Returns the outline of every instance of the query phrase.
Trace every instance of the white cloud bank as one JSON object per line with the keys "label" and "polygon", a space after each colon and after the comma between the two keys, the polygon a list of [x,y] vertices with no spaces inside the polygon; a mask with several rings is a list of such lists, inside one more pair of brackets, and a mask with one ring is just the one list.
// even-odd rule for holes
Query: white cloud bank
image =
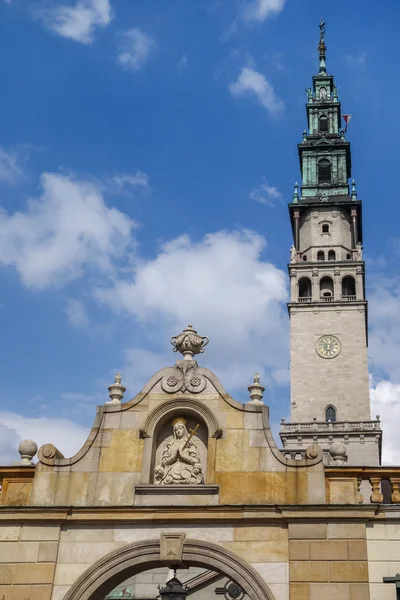
{"label": "white cloud bank", "polygon": [[[196,242],[184,235],[165,244],[156,258],[138,263],[134,269],[133,276],[125,280],[116,279],[112,287],[99,287],[95,295],[114,310],[130,315],[146,326],[147,335],[159,344],[151,357],[146,350],[146,360],[140,361],[140,348],[132,349],[135,364],[149,364],[151,369],[161,363],[159,352],[167,352],[168,363],[174,362],[167,339],[191,322],[202,335],[210,334],[211,342],[207,349],[207,364],[217,368],[219,376],[224,375],[232,388],[249,384],[256,368],[263,372],[272,371],[274,378],[287,378],[287,372],[282,373],[281,368],[287,352],[288,336],[288,326],[284,303],[287,299],[287,279],[285,273],[261,258],[266,241],[260,236],[250,231],[235,232],[223,231],[205,236],[203,240]],[[140,376],[139,370],[134,367],[135,377]],[[153,374],[146,369],[145,376]]]}
{"label": "white cloud bank", "polygon": [[34,288],[43,288],[49,285],[61,284],[79,277],[89,269],[105,272],[111,271],[114,260],[122,256],[131,242],[131,233],[135,223],[117,209],[107,207],[97,187],[90,182],[75,180],[68,176],[52,173],[45,173],[41,175],[42,196],[38,199],[30,200],[26,211],[10,214],[0,209],[0,261],[3,265],[15,267],[25,285]]}
{"label": "white cloud bank", "polygon": [[85,441],[89,433],[89,428],[82,426],[67,419],[43,418],[26,418],[18,414],[10,412],[0,412],[0,465],[4,465],[11,464],[20,459],[17,449],[20,442],[25,439],[32,439],[37,443],[38,447],[46,443],[52,443],[67,457],[74,455],[81,447]]}
{"label": "white cloud bank", "polygon": [[229,89],[232,94],[237,97],[249,96],[253,96],[263,108],[265,108],[272,118],[281,116],[284,110],[285,106],[283,101],[275,92],[271,83],[269,83],[263,74],[249,67],[242,67],[237,80],[229,84]]}
{"label": "white cloud bank", "polygon": [[117,57],[118,64],[125,69],[136,72],[141,70],[148,60],[155,47],[155,42],[151,37],[139,29],[137,28],[133,28],[121,34]]}
{"label": "white cloud bank", "polygon": [[94,40],[94,35],[97,29],[106,27],[111,21],[113,17],[112,9],[109,0],[79,0],[72,6],[55,2],[53,6],[42,8],[37,8],[34,13],[44,24],[47,28],[62,37],[85,44],[91,44]]}
{"label": "white cloud bank", "polygon": [[379,415],[383,432],[383,453],[382,460],[383,464],[400,464],[400,445],[399,440],[398,425],[400,421],[400,384],[396,384],[389,381],[384,380],[379,382],[370,390],[372,417],[375,418],[375,415]]}

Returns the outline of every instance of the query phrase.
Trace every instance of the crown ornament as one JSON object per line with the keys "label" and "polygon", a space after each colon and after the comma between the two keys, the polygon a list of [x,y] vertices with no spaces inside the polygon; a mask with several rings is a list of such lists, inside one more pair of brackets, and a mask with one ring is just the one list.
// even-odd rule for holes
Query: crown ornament
{"label": "crown ornament", "polygon": [[198,335],[197,331],[193,327],[192,325],[188,325],[186,329],[176,336],[174,336],[170,339],[174,352],[180,352],[183,356],[184,360],[193,360],[193,356],[204,352],[204,348],[209,342],[208,337]]}
{"label": "crown ornament", "polygon": [[174,426],[178,423],[180,423],[184,425],[186,425],[187,419],[183,417],[178,417],[174,419],[173,418],[172,425]]}

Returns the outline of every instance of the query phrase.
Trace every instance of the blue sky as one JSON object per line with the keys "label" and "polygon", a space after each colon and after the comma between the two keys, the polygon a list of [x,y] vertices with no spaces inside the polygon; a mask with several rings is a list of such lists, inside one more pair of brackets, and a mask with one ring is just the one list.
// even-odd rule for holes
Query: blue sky
{"label": "blue sky", "polygon": [[[304,90],[317,70],[317,50],[321,4],[315,0],[211,0],[199,2],[148,0],[0,0],[1,109],[0,148],[0,317],[2,336],[0,423],[0,459],[10,461],[21,437],[55,443],[67,456],[81,445],[94,418],[95,406],[107,400],[107,387],[119,370],[132,398],[154,371],[175,361],[168,339],[190,322],[212,341],[199,362],[215,371],[230,394],[245,402],[254,371],[261,371],[274,424],[289,412],[287,288],[286,266],[291,240],[287,208],[299,170],[296,146],[306,125]],[[364,201],[364,249],[370,305],[370,356],[373,415],[379,413],[385,425],[385,461],[400,461],[393,413],[400,413],[400,331],[399,298],[400,294],[396,140],[399,128],[398,31],[399,3],[395,0],[383,2],[343,1],[324,4],[328,71],[335,76],[344,112],[353,114],[347,137],[351,142],[353,173],[360,198]]]}

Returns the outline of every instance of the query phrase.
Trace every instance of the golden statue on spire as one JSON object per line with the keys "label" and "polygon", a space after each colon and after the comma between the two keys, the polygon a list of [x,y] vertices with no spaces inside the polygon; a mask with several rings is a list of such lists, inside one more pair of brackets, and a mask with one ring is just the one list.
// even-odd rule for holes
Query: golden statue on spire
{"label": "golden statue on spire", "polygon": [[326,48],[324,40],[324,38],[326,30],[326,23],[322,17],[321,16],[319,25],[320,31],[320,37],[319,44],[318,48],[320,53],[320,56],[325,54]]}

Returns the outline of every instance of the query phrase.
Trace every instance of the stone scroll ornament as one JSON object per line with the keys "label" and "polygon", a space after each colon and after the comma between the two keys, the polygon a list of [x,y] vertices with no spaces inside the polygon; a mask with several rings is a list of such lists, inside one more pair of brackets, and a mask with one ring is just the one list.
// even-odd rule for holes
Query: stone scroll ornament
{"label": "stone scroll ornament", "polygon": [[171,373],[166,375],[162,378],[161,385],[163,390],[168,393],[175,393],[179,391],[183,392],[188,391],[192,393],[200,393],[206,388],[206,381],[205,377],[197,372],[197,364],[193,357],[198,354],[203,353],[205,346],[210,342],[207,337],[198,335],[191,324],[186,329],[178,335],[171,338],[171,342],[174,352],[180,352],[183,356],[183,360],[178,361],[175,367],[171,369]]}
{"label": "stone scroll ornament", "polygon": [[160,464],[155,467],[154,474],[154,483],[167,485],[182,484],[204,484],[204,477],[199,453],[196,445],[192,440],[199,426],[198,425],[188,433],[186,426],[186,419],[181,416],[173,420],[172,424],[173,436],[168,438],[164,449],[162,453]]}

